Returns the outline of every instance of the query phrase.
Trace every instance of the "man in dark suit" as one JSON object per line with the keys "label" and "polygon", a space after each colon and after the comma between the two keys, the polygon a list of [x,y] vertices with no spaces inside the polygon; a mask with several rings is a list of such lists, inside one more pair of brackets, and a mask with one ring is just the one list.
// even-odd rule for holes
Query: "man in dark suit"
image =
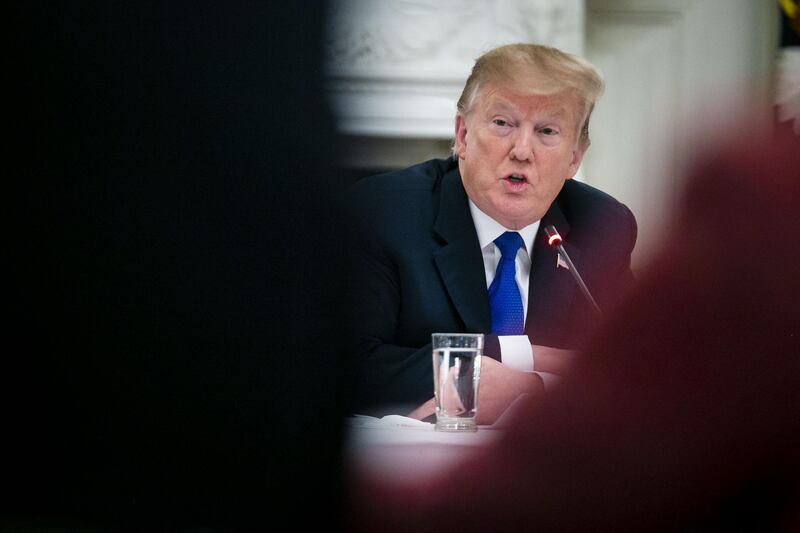
{"label": "man in dark suit", "polygon": [[[610,307],[614,295],[631,283],[630,257],[636,238],[636,222],[628,209],[611,197],[583,183],[571,182],[589,145],[588,120],[603,86],[596,69],[581,59],[552,48],[534,45],[507,45],[479,57],[458,103],[453,159],[429,161],[404,170],[361,180],[351,197],[356,215],[357,340],[362,369],[361,406],[374,412],[397,412],[428,400],[433,394],[430,336],[433,332],[478,332],[487,334],[485,353],[481,377],[479,421],[491,421],[520,393],[541,391],[543,378],[531,370],[551,371],[545,349],[531,349],[532,344],[561,348],[579,348],[594,312],[565,269],[557,268],[557,255],[545,242],[543,228],[554,224],[565,239],[565,247],[602,308]],[[510,286],[512,299],[496,298]],[[514,242],[505,253],[506,239]]]}
{"label": "man in dark suit", "polygon": [[[378,477],[367,478],[354,495],[354,531],[439,532],[457,521],[459,531],[800,531],[800,317],[796,295],[800,294],[800,215],[796,205],[800,195],[798,138],[787,132],[773,140],[742,126],[748,135],[709,157],[704,156],[692,175],[668,237],[631,292],[604,320],[567,382],[540,401],[521,404],[502,439],[451,471],[410,484],[393,485]],[[748,116],[745,127],[757,122]]]}

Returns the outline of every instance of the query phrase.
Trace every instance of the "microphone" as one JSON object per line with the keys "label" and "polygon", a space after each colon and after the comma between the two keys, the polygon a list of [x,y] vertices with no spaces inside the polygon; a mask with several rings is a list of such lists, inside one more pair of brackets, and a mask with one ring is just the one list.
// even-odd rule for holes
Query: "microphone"
{"label": "microphone", "polygon": [[554,225],[551,225],[544,228],[544,231],[548,239],[548,244],[551,248],[555,248],[561,260],[565,262],[570,272],[584,295],[597,313],[601,315],[601,310],[592,296],[566,251],[563,247],[562,242],[563,240]]}

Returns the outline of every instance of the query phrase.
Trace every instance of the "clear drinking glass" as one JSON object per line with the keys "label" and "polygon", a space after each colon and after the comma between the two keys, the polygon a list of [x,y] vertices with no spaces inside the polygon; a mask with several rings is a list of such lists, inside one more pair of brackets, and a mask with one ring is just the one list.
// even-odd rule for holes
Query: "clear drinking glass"
{"label": "clear drinking glass", "polygon": [[442,333],[433,333],[432,338],[432,345],[436,422],[435,429],[439,431],[477,431],[475,420],[477,409],[478,391],[482,351],[484,342],[484,334]]}

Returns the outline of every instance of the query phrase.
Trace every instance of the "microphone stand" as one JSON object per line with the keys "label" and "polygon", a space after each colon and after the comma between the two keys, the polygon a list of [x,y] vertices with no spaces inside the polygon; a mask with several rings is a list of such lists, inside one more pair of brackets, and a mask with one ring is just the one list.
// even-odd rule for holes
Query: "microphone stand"
{"label": "microphone stand", "polygon": [[562,242],[563,240],[554,225],[552,225],[545,227],[544,231],[548,239],[548,246],[556,249],[558,254],[567,265],[569,270],[580,289],[598,315],[601,314],[601,310],[585,284],[578,271],[567,253],[563,247]]}

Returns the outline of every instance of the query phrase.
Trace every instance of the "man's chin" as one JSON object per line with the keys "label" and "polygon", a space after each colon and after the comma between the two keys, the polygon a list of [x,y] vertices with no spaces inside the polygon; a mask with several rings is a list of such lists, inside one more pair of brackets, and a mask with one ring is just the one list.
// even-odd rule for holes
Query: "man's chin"
{"label": "man's chin", "polygon": [[513,202],[512,205],[506,205],[494,209],[492,213],[486,213],[505,227],[512,230],[519,230],[541,219],[543,215],[543,210],[538,210],[530,209],[530,198],[524,202],[528,205],[522,206],[518,205],[522,201]]}
{"label": "man's chin", "polygon": [[519,230],[528,226],[541,219],[541,215],[539,217],[529,214],[522,216],[506,216],[499,218],[491,217],[493,218],[506,228],[510,230]]}

